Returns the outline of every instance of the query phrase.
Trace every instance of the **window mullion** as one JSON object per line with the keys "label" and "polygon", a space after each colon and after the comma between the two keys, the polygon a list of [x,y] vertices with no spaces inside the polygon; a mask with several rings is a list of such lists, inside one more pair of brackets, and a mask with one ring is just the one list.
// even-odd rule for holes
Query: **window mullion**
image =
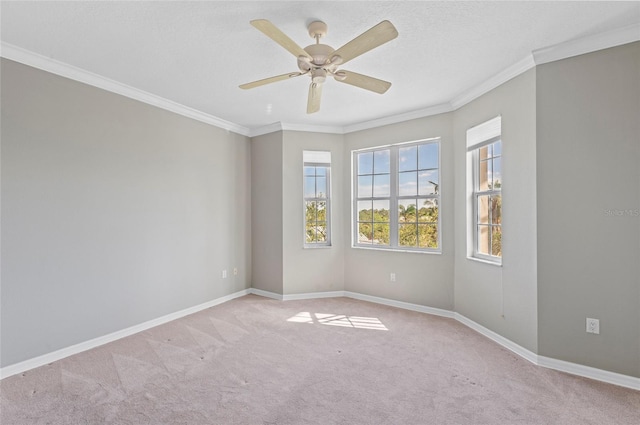
{"label": "window mullion", "polygon": [[398,241],[399,237],[398,214],[398,195],[399,191],[398,180],[398,155],[399,147],[392,147],[390,150],[390,201],[389,205],[390,211],[389,218],[390,216],[390,239],[389,243],[391,248],[397,248],[399,245]]}

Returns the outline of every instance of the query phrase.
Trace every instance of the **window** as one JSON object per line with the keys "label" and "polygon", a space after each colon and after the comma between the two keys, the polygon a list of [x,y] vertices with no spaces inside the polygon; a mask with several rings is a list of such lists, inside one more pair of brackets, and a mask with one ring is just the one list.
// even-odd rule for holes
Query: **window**
{"label": "window", "polygon": [[304,247],[325,246],[330,246],[330,168],[331,157],[330,152],[318,151],[303,151],[303,176],[304,228]]}
{"label": "window", "polygon": [[502,256],[502,172],[502,158],[501,119],[498,117],[467,131],[468,149],[472,164],[471,170],[472,174],[473,247],[471,256],[500,264]]}
{"label": "window", "polygon": [[440,191],[439,174],[439,138],[421,141],[353,152],[354,168],[354,245],[360,247],[382,248],[415,251],[440,251],[439,218]]}

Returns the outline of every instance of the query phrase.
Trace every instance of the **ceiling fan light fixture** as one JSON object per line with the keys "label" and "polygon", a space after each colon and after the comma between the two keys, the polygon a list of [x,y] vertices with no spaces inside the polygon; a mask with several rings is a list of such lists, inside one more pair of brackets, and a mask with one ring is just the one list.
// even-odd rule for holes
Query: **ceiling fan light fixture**
{"label": "ceiling fan light fixture", "polygon": [[312,81],[315,84],[320,84],[325,83],[327,71],[321,68],[316,68],[311,71],[311,75]]}

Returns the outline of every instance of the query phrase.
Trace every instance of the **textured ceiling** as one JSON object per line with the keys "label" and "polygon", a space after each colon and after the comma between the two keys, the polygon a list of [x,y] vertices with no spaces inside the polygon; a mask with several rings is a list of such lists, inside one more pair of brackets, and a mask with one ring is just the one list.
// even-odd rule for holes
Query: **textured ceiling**
{"label": "textured ceiling", "polygon": [[[251,129],[277,122],[306,125],[343,126],[426,108],[448,102],[530,55],[535,50],[640,22],[640,2],[429,2],[387,1],[283,2],[279,1],[235,2],[2,2],[1,6],[1,37],[4,42],[77,67]],[[328,23],[328,34],[323,42],[337,48],[382,20],[389,19],[399,31],[398,38],[349,62],[343,68],[393,82],[387,94],[380,95],[328,79],[324,87],[321,112],[310,115],[305,114],[309,79],[302,77],[245,91],[238,88],[239,84],[297,70],[296,58],[250,25],[248,21],[260,18],[269,19],[302,47],[314,43],[307,33],[306,25],[315,19]]]}

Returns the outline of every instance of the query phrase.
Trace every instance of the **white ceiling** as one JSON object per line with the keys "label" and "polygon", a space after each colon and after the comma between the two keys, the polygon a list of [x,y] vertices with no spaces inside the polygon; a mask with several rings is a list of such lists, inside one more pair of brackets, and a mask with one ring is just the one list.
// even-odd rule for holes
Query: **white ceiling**
{"label": "white ceiling", "polygon": [[[640,2],[463,2],[355,1],[165,2],[1,2],[1,34],[2,42],[79,68],[253,130],[277,122],[310,126],[346,126],[445,104],[526,58],[535,50],[640,23]],[[302,47],[314,42],[307,34],[307,23],[320,19],[328,24],[328,34],[323,42],[337,48],[382,20],[390,20],[399,32],[398,38],[349,62],[343,68],[393,82],[387,94],[380,95],[328,79],[323,91],[322,107],[319,113],[306,115],[306,101],[309,79],[302,77],[245,91],[238,88],[239,84],[297,70],[296,58],[250,25],[248,21],[260,18],[269,19]]]}

